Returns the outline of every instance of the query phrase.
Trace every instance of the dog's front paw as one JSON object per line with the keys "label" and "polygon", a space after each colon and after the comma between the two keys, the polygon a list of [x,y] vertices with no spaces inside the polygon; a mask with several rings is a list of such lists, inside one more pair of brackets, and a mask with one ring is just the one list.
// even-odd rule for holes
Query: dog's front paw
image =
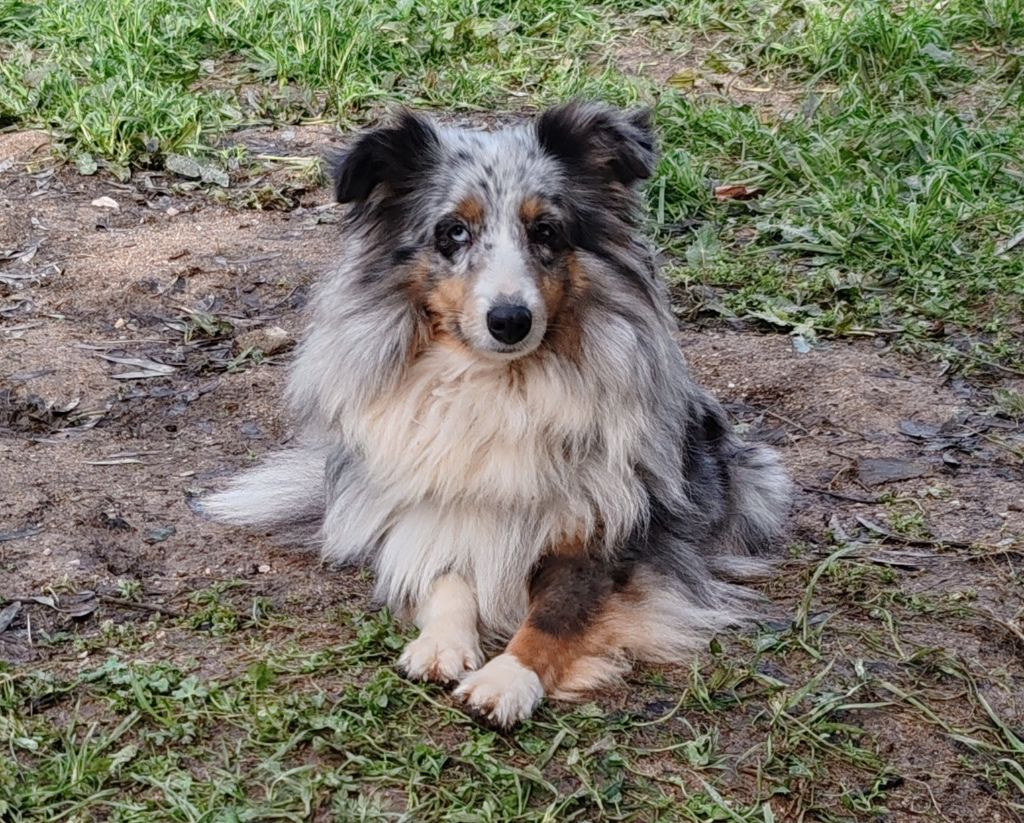
{"label": "dog's front paw", "polygon": [[453,694],[463,701],[468,711],[487,724],[505,729],[528,718],[544,696],[544,689],[536,673],[524,665],[512,654],[504,653],[494,658],[481,669],[467,676]]}
{"label": "dog's front paw", "polygon": [[482,654],[474,638],[442,638],[425,633],[407,644],[398,662],[399,666],[410,679],[429,681],[446,685],[457,682],[468,671],[473,671],[479,667],[483,659]]}

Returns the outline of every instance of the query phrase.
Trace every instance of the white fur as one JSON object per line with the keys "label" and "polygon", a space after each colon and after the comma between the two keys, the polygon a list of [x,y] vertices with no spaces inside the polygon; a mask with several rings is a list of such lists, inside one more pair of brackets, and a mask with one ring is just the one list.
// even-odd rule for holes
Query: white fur
{"label": "white fur", "polygon": [[203,512],[223,522],[260,527],[279,524],[283,521],[302,521],[319,517],[325,503],[324,477],[325,455],[322,450],[312,446],[294,448],[270,455],[257,469],[237,476],[224,491],[206,497],[201,503]]}
{"label": "white fur", "polygon": [[468,675],[454,693],[456,697],[462,699],[470,711],[483,717],[491,723],[504,728],[509,727],[528,718],[544,696],[544,690],[540,680],[535,672],[522,664],[514,654],[504,653],[494,658],[481,669]]}
{"label": "white fur", "polygon": [[496,349],[504,352],[508,347],[495,341],[487,330],[486,317],[491,308],[503,301],[523,305],[531,311],[532,322],[529,334],[504,356],[517,358],[536,349],[543,340],[547,328],[546,307],[525,260],[521,248],[511,237],[506,226],[495,237],[493,253],[488,257],[486,266],[475,280],[473,309],[462,321],[462,329],[469,337],[474,347],[486,354]]}
{"label": "white fur", "polygon": [[[599,511],[606,540],[619,539],[642,516],[646,496],[630,464],[636,427],[629,417],[642,414],[635,401],[611,403],[574,368],[552,358],[533,364],[525,381],[511,382],[507,368],[487,362],[466,351],[435,347],[412,365],[405,380],[383,400],[351,413],[343,420],[345,439],[362,454],[365,475],[342,488],[328,511],[323,530],[326,557],[344,562],[358,559],[371,546],[380,595],[391,604],[416,604],[426,597],[432,580],[450,571],[463,577],[476,592],[483,624],[491,634],[510,636],[526,614],[528,576],[544,552],[563,539],[593,535]],[[592,454],[587,447],[596,436],[595,427],[600,427],[606,453]]]}
{"label": "white fur", "polygon": [[410,678],[445,683],[457,680],[467,671],[477,669],[483,661],[477,628],[477,608],[475,596],[465,581],[456,575],[446,575],[436,580],[429,595],[417,610],[416,623],[421,629],[420,636],[408,644],[399,660],[399,665]]}

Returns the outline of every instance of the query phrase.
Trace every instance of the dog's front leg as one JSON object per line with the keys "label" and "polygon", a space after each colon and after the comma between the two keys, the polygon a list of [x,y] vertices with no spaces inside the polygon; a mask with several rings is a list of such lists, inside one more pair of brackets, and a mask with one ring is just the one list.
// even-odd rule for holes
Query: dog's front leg
{"label": "dog's front leg", "polygon": [[421,630],[419,637],[408,644],[399,660],[399,665],[410,678],[448,684],[458,681],[465,672],[477,669],[482,661],[478,631],[478,611],[476,597],[471,587],[463,578],[455,574],[446,574],[435,580],[426,599],[416,606],[415,622]]}
{"label": "dog's front leg", "polygon": [[491,725],[506,728],[529,717],[544,695],[565,692],[570,681],[578,680],[582,669],[601,668],[603,623],[615,594],[622,586],[615,581],[619,576],[605,563],[580,552],[567,555],[552,555],[545,559],[531,581],[529,611],[525,622],[517,631],[503,653],[464,679],[454,694],[463,700],[469,711]]}

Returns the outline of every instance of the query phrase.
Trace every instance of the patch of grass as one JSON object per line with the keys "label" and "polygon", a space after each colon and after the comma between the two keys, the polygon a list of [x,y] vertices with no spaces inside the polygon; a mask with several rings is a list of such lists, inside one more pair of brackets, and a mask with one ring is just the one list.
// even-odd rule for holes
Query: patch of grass
{"label": "patch of grass", "polygon": [[[665,133],[665,160],[652,197],[661,217],[664,241],[689,265],[674,270],[677,282],[691,287],[699,306],[805,334],[898,334],[903,342],[933,347],[941,340],[944,355],[963,367],[997,360],[1019,369],[1024,359],[1020,341],[1024,279],[1020,254],[1002,251],[1002,243],[1019,232],[1024,195],[1024,142],[1020,10],[1004,2],[900,5],[873,2],[766,5],[740,2],[699,4],[698,24],[717,37],[715,50],[739,56],[738,70],[757,77],[762,86],[787,90],[787,113],[766,118],[760,110],[718,95],[664,94],[658,114]],[[717,202],[711,189],[715,183],[742,184],[763,191],[758,200]],[[708,57],[698,71],[719,70],[718,61]],[[749,30],[736,22],[761,17]]]}
{"label": "patch of grass", "polygon": [[166,154],[197,150],[228,128],[255,122],[278,122],[329,116],[343,120],[364,115],[367,109],[388,100],[450,108],[481,108],[507,104],[510,91],[538,99],[575,90],[612,90],[599,46],[611,36],[610,7],[567,0],[547,0],[543,3],[442,0],[387,2],[380,0],[257,0],[202,2],[195,0],[86,0],[79,2],[1,0],[0,13],[0,119],[45,126],[63,135],[73,155],[93,155],[117,166],[153,164]]}
{"label": "patch of grass", "polygon": [[[728,288],[722,299],[723,310],[805,333],[899,333],[919,343],[943,337],[957,343],[964,353],[1021,364],[1019,338],[1024,281],[1019,256],[997,253],[998,243],[1015,231],[1024,195],[1019,159],[1024,155],[1024,130],[1019,119],[981,124],[943,105],[907,106],[852,84],[811,120],[801,118],[765,124],[752,109],[678,98],[663,103],[662,118],[669,136],[663,175],[666,224],[695,218],[710,225],[689,244],[676,240],[690,266],[675,271],[678,282]],[[763,189],[765,196],[750,204],[714,203],[706,180],[742,183]],[[700,255],[685,253],[700,244]]]}
{"label": "patch of grass", "polygon": [[878,726],[897,721],[922,724],[962,746],[960,770],[984,780],[1010,804],[1017,790],[1016,733],[986,700],[968,663],[913,641],[910,628],[926,614],[901,594],[898,573],[859,561],[843,546],[805,573],[805,599],[792,622],[780,622],[748,638],[722,638],[691,670],[639,669],[618,706],[545,704],[532,720],[508,734],[495,734],[468,719],[440,688],[406,682],[393,665],[409,634],[386,614],[346,614],[314,621],[274,609],[244,585],[222,584],[195,594],[181,619],[134,623],[132,632],[105,630],[66,659],[22,671],[0,668],[0,815],[13,822],[62,819],[152,820],[389,819],[482,821],[625,820],[666,821],[873,820],[891,811],[891,795],[904,779],[889,760]]}
{"label": "patch of grass", "polygon": [[[159,166],[168,155],[209,151],[223,133],[243,125],[329,118],[350,125],[391,101],[444,109],[507,109],[591,93],[622,103],[644,98],[657,102],[665,159],[650,192],[663,244],[682,262],[672,276],[695,297],[695,307],[751,319],[804,335],[894,335],[901,343],[939,353],[962,368],[1024,368],[1021,251],[1001,245],[1024,229],[1024,117],[1024,13],[1014,0],[954,0],[950,3],[817,0],[811,3],[716,0],[665,3],[493,0],[357,0],[214,0],[85,0],[81,2],[0,0],[0,120],[47,127],[61,135],[65,151],[87,172],[102,164],[124,179],[137,166]],[[624,72],[615,59],[618,49],[645,40],[683,62],[695,88],[681,92]],[[704,76],[731,76],[782,100],[771,115],[725,94],[712,93]],[[739,183],[762,190],[754,201],[716,201],[715,183]],[[273,189],[245,194],[244,203],[257,208],[288,208],[288,197]]]}
{"label": "patch of grass", "polygon": [[[755,663],[728,663],[722,658],[707,670],[695,669],[678,703],[654,702],[650,721],[629,712],[606,713],[594,705],[546,710],[511,736],[502,736],[472,724],[439,690],[401,681],[390,665],[405,639],[386,615],[355,618],[353,639],[338,648],[310,653],[306,645],[277,641],[219,661],[227,673],[206,675],[195,661],[165,661],[144,649],[125,660],[113,649],[105,661],[69,677],[0,671],[0,702],[9,757],[0,760],[0,813],[11,822],[97,814],[113,820],[302,819],[321,813],[343,819],[495,820],[549,821],[574,819],[695,821],[772,819],[771,798],[797,790],[792,777],[829,779],[843,773],[872,788],[872,799],[850,799],[872,810],[884,794],[884,767],[861,730],[839,718],[859,687],[835,695],[822,688],[828,668],[802,688],[791,690],[757,672]],[[749,722],[758,742],[742,759],[757,764],[757,782],[735,785],[724,766],[718,730],[748,700],[764,706]],[[840,808],[848,789],[841,781],[814,802]]]}
{"label": "patch of grass", "polygon": [[1011,388],[1000,388],[993,391],[993,398],[996,410],[1001,414],[1013,420],[1018,421],[1024,420],[1024,394]]}

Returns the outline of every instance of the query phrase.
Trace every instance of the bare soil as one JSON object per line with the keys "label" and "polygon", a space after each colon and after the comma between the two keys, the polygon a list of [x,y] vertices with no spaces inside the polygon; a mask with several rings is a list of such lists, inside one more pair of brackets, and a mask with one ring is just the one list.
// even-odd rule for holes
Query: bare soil
{"label": "bare soil", "polygon": [[[287,441],[292,431],[279,403],[288,347],[254,363],[245,341],[270,326],[298,336],[308,287],[335,255],[338,213],[323,188],[291,187],[286,211],[257,211],[219,203],[163,174],[139,174],[127,185],[53,166],[37,134],[0,134],[0,193],[0,608],[9,600],[54,592],[94,591],[114,598],[127,584],[140,587],[145,605],[187,613],[190,594],[217,581],[241,581],[280,609],[305,616],[329,643],[330,614],[340,604],[365,602],[368,586],[357,572],[322,568],[314,556],[197,517],[190,502],[227,474]],[[900,595],[939,605],[898,627],[909,649],[940,649],[974,673],[981,693],[1010,727],[1024,730],[1024,664],[1021,653],[1024,438],[1018,426],[993,412],[990,389],[943,372],[941,365],[902,358],[882,340],[826,341],[801,354],[786,336],[713,324],[683,327],[679,338],[696,377],[718,395],[748,434],[777,444],[798,485],[792,521],[791,554],[766,588],[783,616],[793,616],[810,570],[834,549],[833,537],[862,536],[868,561],[895,574]],[[879,737],[880,749],[905,779],[889,793],[893,821],[942,810],[948,820],[1013,820],[986,784],[957,770],[958,745],[915,713],[864,711],[855,720]],[[147,613],[106,601],[78,620],[30,602],[0,637],[0,657],[19,665],[75,664],[32,638],[61,626],[80,633],[98,632],[103,620],[145,620]],[[844,669],[881,658],[858,634],[860,618],[833,591],[817,608],[845,618],[830,647]],[[249,135],[278,154],[316,154],[328,138],[324,130],[292,130]],[[949,688],[949,722],[982,723],[965,700],[936,673],[936,689]],[[168,632],[163,641],[167,657],[203,654],[202,648],[174,648],[187,634]],[[153,367],[168,373],[128,380],[116,376]],[[209,648],[211,671],[225,665],[220,644]],[[873,484],[878,471],[917,476]],[[270,173],[244,186],[278,185]],[[93,204],[100,197],[113,198],[118,208]]]}

